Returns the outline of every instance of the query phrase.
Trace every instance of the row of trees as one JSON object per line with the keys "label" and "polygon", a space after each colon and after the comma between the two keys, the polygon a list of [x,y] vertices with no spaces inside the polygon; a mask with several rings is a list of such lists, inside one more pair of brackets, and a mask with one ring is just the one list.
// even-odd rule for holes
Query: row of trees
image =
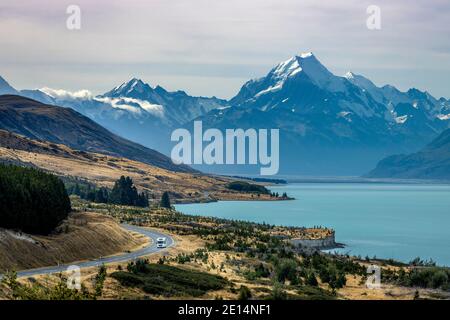
{"label": "row of trees", "polygon": [[[93,202],[100,203],[107,203],[143,207],[149,207],[149,197],[147,193],[139,193],[130,177],[121,176],[115,183],[111,191],[103,187],[97,188],[88,184],[77,184],[68,185],[67,189],[70,194],[74,194],[80,196],[80,198]],[[160,206],[166,208],[171,208],[171,204],[170,197],[168,192],[164,192],[161,199]]]}
{"label": "row of trees", "polygon": [[[278,192],[273,192],[271,193],[270,194],[271,197],[279,198],[280,196]],[[284,192],[283,193],[281,196],[281,198],[288,198],[287,194],[288,193]]]}
{"label": "row of trees", "polygon": [[[231,190],[248,193],[255,193],[259,196],[261,194],[269,194],[271,198],[272,197],[279,198],[280,194],[277,192],[271,192],[265,187],[261,185],[256,184],[252,184],[244,181],[234,181],[229,183],[225,186],[225,187]],[[281,196],[281,198],[286,199],[288,199],[288,195],[285,191]]]}
{"label": "row of trees", "polygon": [[130,177],[121,176],[115,183],[111,191],[103,187],[97,188],[89,184],[81,185],[77,183],[73,185],[67,185],[68,193],[77,195],[81,198],[92,202],[101,203],[109,203],[113,204],[134,206],[143,207],[149,207],[149,198],[147,193],[139,193],[132,180]]}
{"label": "row of trees", "polygon": [[54,175],[48,174],[36,169],[0,164],[0,227],[11,229],[16,229],[35,234],[49,234],[60,222],[66,218],[71,209],[70,200],[64,185],[62,181]]}
{"label": "row of trees", "polygon": [[66,187],[68,194],[75,195],[79,196],[82,199],[87,200],[92,202],[103,203],[107,203],[107,199],[109,194],[109,192],[105,187],[97,188],[95,186],[88,183],[74,183],[76,184],[71,183],[66,183]]}

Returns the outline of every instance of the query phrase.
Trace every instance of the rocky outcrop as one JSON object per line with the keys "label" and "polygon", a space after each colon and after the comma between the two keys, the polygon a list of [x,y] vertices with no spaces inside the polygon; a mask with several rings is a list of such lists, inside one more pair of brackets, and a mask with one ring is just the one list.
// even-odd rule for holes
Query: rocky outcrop
{"label": "rocky outcrop", "polygon": [[296,238],[290,239],[291,244],[298,248],[315,249],[321,250],[337,248],[342,247],[342,244],[339,244],[335,242],[335,234],[333,231],[331,234],[322,238],[316,239],[302,239]]}

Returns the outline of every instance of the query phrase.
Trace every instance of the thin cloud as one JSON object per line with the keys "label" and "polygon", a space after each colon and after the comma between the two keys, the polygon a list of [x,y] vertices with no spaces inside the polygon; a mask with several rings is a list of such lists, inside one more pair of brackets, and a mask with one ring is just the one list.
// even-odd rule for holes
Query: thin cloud
{"label": "thin cloud", "polygon": [[160,84],[172,90],[181,89],[196,95],[213,95],[227,98],[233,95],[246,79],[261,76],[278,62],[302,51],[312,51],[333,72],[341,74],[349,70],[361,73],[379,83],[390,83],[404,90],[412,84],[437,96],[450,97],[450,82],[449,37],[450,3],[446,0],[434,0],[396,1],[378,0],[382,15],[382,29],[374,32],[366,28],[366,9],[373,1],[347,0],[328,1],[268,0],[244,0],[212,1],[208,0],[96,1],[76,1],[82,10],[82,29],[78,31],[67,31],[65,24],[67,16],[65,10],[73,1],[43,1],[17,0],[0,6],[0,40],[2,47],[0,54],[0,68],[2,75],[19,88],[48,86],[76,90],[86,87],[96,93],[103,92],[134,75],[138,76],[155,85]]}

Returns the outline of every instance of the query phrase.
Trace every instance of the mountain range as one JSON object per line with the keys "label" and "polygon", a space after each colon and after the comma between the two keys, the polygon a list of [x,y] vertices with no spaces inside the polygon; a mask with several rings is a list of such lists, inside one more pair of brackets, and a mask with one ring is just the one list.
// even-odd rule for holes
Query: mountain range
{"label": "mountain range", "polygon": [[[359,175],[368,172],[383,158],[392,154],[417,152],[449,126],[450,121],[450,101],[444,98],[437,99],[428,93],[414,88],[403,92],[390,85],[379,87],[365,77],[349,72],[342,76],[333,75],[312,53],[304,53],[293,57],[276,65],[265,76],[246,82],[235,97],[227,101],[213,97],[193,97],[182,91],[170,92],[159,86],[152,87],[141,80],[134,78],[103,94],[95,96],[86,90],[75,92],[47,88],[17,91],[4,80],[0,79],[0,92],[20,94],[47,104],[53,104],[74,109],[112,131],[129,139],[168,154],[173,144],[170,140],[170,133],[176,128],[183,127],[191,129],[193,121],[202,120],[204,128],[256,128],[280,128],[280,174],[331,175]],[[253,166],[205,166],[198,169],[226,173],[253,173],[258,169]]]}
{"label": "mountain range", "polygon": [[377,161],[391,154],[416,151],[430,141],[449,126],[449,101],[444,98],[437,100],[428,93],[413,88],[404,93],[391,86],[378,87],[365,77],[349,72],[343,77],[332,74],[312,53],[305,53],[291,58],[272,68],[266,76],[246,82],[239,92],[229,103],[232,107],[221,110],[214,110],[199,118],[209,127],[225,128],[230,127],[238,127],[247,128],[256,126],[274,128],[280,128],[280,162],[281,172],[300,174],[327,175],[359,175],[373,168]]}
{"label": "mountain range", "polygon": [[95,96],[87,90],[81,90],[77,92],[70,92],[63,90],[47,88],[31,90],[21,90],[19,94],[41,102],[71,108],[90,118],[106,128],[117,134],[147,146],[161,151],[168,154],[170,149],[170,132],[185,123],[216,108],[222,107],[227,101],[216,98],[193,97],[188,95],[183,91],[169,92],[159,86],[153,88],[139,79],[134,78],[101,95]]}

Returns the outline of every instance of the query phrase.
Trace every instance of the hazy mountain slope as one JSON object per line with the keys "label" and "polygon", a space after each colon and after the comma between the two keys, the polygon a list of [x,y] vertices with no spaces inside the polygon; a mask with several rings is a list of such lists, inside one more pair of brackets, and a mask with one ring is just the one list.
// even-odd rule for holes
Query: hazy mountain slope
{"label": "hazy mountain slope", "polygon": [[57,101],[55,99],[44,92],[36,89],[37,90],[30,90],[26,89],[24,90],[20,90],[19,95],[38,101],[45,104],[56,105],[57,105]]}
{"label": "hazy mountain slope", "polygon": [[0,95],[7,94],[18,94],[18,93],[5,79],[0,76]]}
{"label": "hazy mountain slope", "polygon": [[178,166],[173,164],[171,159],[158,152],[117,136],[83,115],[69,108],[46,105],[30,99],[13,95],[2,95],[0,99],[0,129],[24,135],[31,138],[64,144],[76,149],[107,154],[124,157],[150,164],[163,168],[176,171],[193,171],[188,166]]}
{"label": "hazy mountain slope", "polygon": [[134,78],[101,95],[95,96],[87,90],[81,90],[77,92],[70,92],[63,90],[45,88],[38,90],[22,90],[20,94],[44,103],[57,105],[71,108],[90,118],[115,133],[139,143],[166,153],[170,153],[170,135],[173,129],[180,127],[185,123],[216,108],[226,105],[226,101],[214,97],[210,98],[204,97],[193,97],[182,91],[169,92],[160,86],[153,87],[139,79]]}
{"label": "hazy mountain slope", "polygon": [[407,155],[394,155],[384,159],[378,163],[377,167],[368,174],[367,177],[394,178],[405,178],[428,179],[443,179],[450,180],[450,129],[447,129],[423,149],[419,152]]}

